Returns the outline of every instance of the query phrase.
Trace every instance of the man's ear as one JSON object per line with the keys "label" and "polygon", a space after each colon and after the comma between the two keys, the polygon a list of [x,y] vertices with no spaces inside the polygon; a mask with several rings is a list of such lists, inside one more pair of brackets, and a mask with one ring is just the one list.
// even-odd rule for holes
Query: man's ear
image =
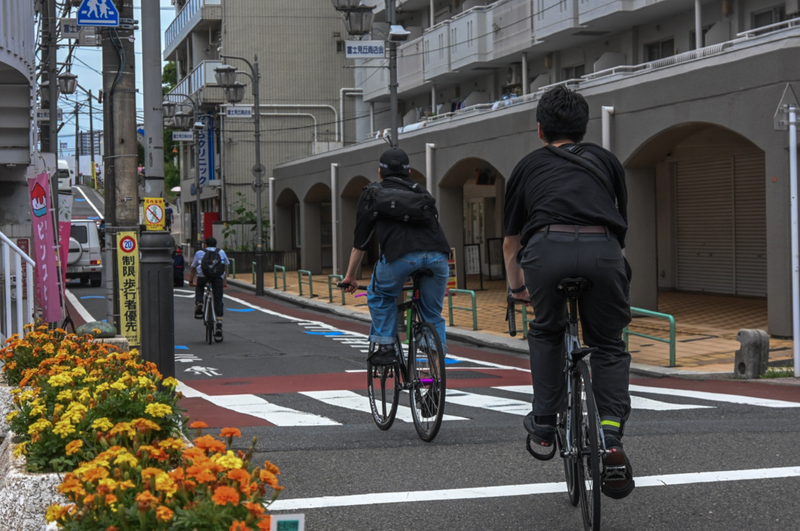
{"label": "man's ear", "polygon": [[378,171],[379,175],[379,179],[383,180],[382,170],[383,169],[379,167]]}
{"label": "man's ear", "polygon": [[538,137],[544,143],[546,142],[544,136],[541,125],[538,121],[537,124]]}

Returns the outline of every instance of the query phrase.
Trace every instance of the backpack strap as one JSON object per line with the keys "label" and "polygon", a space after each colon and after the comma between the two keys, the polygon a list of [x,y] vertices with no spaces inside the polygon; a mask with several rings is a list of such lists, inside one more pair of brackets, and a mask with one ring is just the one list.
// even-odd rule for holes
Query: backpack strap
{"label": "backpack strap", "polygon": [[401,184],[413,191],[419,193],[423,193],[428,192],[424,188],[420,187],[419,183],[415,183],[411,184],[404,180],[396,177],[390,176],[383,179],[385,181],[390,181],[399,184]]}
{"label": "backpack strap", "polygon": [[576,144],[567,144],[566,147],[556,147],[549,144],[545,146],[551,153],[570,161],[582,167],[591,173],[595,178],[601,182],[616,205],[616,195],[610,180],[606,174],[593,162],[586,158],[589,154]]}

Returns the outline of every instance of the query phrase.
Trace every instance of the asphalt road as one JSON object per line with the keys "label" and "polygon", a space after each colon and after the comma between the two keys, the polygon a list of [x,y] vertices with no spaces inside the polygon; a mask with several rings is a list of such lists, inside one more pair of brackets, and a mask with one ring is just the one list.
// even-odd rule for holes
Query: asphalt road
{"label": "asphalt road", "polygon": [[[281,482],[286,488],[272,512],[305,513],[307,530],[393,530],[418,528],[449,530],[580,530],[583,526],[579,510],[571,506],[563,489],[563,467],[557,459],[541,464],[525,452],[522,420],[531,400],[526,358],[451,343],[446,414],[451,415],[432,444],[418,439],[412,424],[398,420],[388,432],[379,431],[363,407],[365,403],[364,343],[365,325],[231,289],[226,290],[224,342],[205,345],[202,323],[192,317],[193,295],[188,287],[175,290],[176,371],[186,398],[181,402],[193,419],[203,420],[213,427],[234,426],[243,429],[242,450],[257,435],[257,458],[268,459],[281,467]],[[624,441],[637,478],[637,490],[623,501],[603,497],[603,530],[800,530],[800,512],[796,509],[800,482],[800,387],[748,382],[695,381],[664,379],[633,379],[634,407]],[[104,316],[102,290],[73,284],[68,287],[90,314]]]}
{"label": "asphalt road", "polygon": [[102,218],[104,211],[104,205],[101,194],[93,189],[82,185],[72,187],[73,199],[73,209],[72,214],[74,219],[85,218],[93,219]]}

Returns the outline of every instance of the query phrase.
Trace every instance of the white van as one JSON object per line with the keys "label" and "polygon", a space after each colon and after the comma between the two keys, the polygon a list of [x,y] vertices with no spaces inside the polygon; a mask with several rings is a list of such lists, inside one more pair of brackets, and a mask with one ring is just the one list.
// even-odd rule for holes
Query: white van
{"label": "white van", "polygon": [[97,287],[101,286],[103,268],[101,256],[101,248],[97,224],[93,220],[83,219],[73,219],[71,223],[69,246],[66,275],[67,279],[78,279],[83,283],[90,282],[92,287]]}
{"label": "white van", "polygon": [[58,190],[70,191],[74,183],[74,179],[73,170],[70,169],[67,160],[58,160]]}

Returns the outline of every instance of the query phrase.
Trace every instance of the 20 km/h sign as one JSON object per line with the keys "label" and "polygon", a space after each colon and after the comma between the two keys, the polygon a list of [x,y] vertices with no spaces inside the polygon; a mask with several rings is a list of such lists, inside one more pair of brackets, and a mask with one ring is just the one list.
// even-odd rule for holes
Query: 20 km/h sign
{"label": "20 km/h sign", "polygon": [[149,230],[165,230],[165,204],[163,198],[144,198],[144,214],[146,229]]}

